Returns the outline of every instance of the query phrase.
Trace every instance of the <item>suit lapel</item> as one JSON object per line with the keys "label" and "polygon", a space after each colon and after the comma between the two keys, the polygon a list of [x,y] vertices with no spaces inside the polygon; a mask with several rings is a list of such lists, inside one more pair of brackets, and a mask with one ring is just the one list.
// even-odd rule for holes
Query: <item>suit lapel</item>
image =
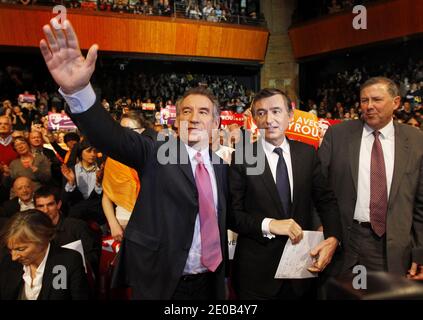
{"label": "suit lapel", "polygon": [[52,258],[54,254],[54,247],[51,243],[50,248],[50,250],[47,258],[42,281],[42,288],[37,299],[38,300],[48,300],[50,296],[50,292],[52,288],[53,284],[53,275],[54,259]]}
{"label": "suit lapel", "polygon": [[296,210],[297,205],[296,202],[298,192],[298,186],[302,184],[299,180],[301,176],[301,156],[298,152],[295,145],[288,139],[288,141],[290,145],[290,151],[292,170],[293,182],[292,199],[292,211],[290,216],[293,217]]}
{"label": "suit lapel", "polygon": [[389,208],[392,204],[399,189],[400,183],[403,175],[405,171],[408,166],[409,152],[409,147],[408,138],[406,137],[398,124],[394,122],[395,134],[395,145],[394,168],[391,186],[389,199],[388,200],[388,206]]}
{"label": "suit lapel", "polygon": [[357,121],[357,126],[352,127],[351,134],[351,138],[349,148],[349,158],[351,174],[355,190],[354,189],[356,195],[357,193],[358,176],[359,160],[360,150],[361,144],[361,140],[363,129],[363,124],[361,121]]}
{"label": "suit lapel", "polygon": [[182,141],[178,139],[176,144],[177,148],[177,152],[178,156],[177,161],[179,167],[185,176],[192,185],[194,187],[196,187],[194,176],[192,170],[191,163],[191,159],[189,159],[189,156],[185,146]]}

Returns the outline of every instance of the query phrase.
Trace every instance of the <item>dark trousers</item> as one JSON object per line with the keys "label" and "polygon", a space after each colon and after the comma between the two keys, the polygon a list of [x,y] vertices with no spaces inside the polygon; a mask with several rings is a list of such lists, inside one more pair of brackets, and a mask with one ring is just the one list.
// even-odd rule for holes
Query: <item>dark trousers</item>
{"label": "dark trousers", "polygon": [[175,292],[172,297],[172,300],[213,300],[216,298],[214,292],[215,285],[214,281],[215,277],[212,272],[209,272],[200,274],[182,276],[179,281]]}
{"label": "dark trousers", "polygon": [[363,265],[367,271],[387,271],[386,244],[386,235],[380,237],[375,234],[370,225],[370,223],[364,223],[360,224],[354,221],[352,226],[348,243],[344,244],[344,264],[342,270],[342,274],[346,274],[351,273],[354,266],[357,265]]}

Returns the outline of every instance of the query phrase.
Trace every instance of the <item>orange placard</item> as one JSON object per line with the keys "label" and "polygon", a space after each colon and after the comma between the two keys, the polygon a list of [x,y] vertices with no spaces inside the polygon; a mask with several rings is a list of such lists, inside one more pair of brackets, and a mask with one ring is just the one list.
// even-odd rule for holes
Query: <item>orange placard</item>
{"label": "orange placard", "polygon": [[300,141],[312,145],[317,149],[319,145],[319,131],[318,118],[314,114],[302,111],[296,109],[294,112],[293,120],[289,123],[289,127],[286,131],[286,136],[290,139]]}

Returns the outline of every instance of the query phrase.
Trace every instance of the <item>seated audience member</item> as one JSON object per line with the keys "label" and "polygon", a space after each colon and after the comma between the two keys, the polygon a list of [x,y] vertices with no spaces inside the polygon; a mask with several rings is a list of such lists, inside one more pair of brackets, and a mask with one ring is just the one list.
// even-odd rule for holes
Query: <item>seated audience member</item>
{"label": "seated audience member", "polygon": [[85,258],[89,266],[94,273],[96,273],[98,268],[101,249],[101,235],[93,232],[84,221],[77,219],[64,217],[61,212],[62,203],[55,189],[47,186],[44,186],[35,192],[34,197],[35,208],[49,216],[56,228],[56,235],[53,241],[57,246],[62,246],[78,240],[81,240]]}
{"label": "seated audience member", "polygon": [[[2,179],[4,170],[8,171],[8,167],[11,161],[17,158],[18,156],[13,147],[12,140],[12,123],[11,119],[7,116],[3,115],[4,116],[0,116],[0,179]],[[0,203],[1,203],[9,199],[10,192],[9,187],[5,186],[0,183]]]}
{"label": "seated audience member", "polygon": [[105,219],[101,204],[102,192],[102,179],[103,169],[97,165],[97,151],[87,140],[83,140],[77,147],[77,155],[79,162],[75,164],[74,168],[70,168],[64,164],[62,167],[62,173],[66,180],[65,191],[63,195],[63,199],[69,210],[67,216],[80,219],[87,221],[94,221],[101,225],[105,223]]}
{"label": "seated audience member", "polygon": [[10,119],[6,116],[0,116],[0,165],[9,165],[11,161],[17,158],[18,156],[16,152],[13,148],[12,137],[12,124]]}
{"label": "seated audience member", "polygon": [[18,177],[13,184],[13,193],[17,196],[5,202],[0,208],[0,217],[6,218],[10,218],[17,212],[26,210],[30,209],[34,209],[33,194],[34,190],[32,180],[26,177]]}
{"label": "seated audience member", "polygon": [[[15,214],[4,227],[1,236],[2,243],[9,249],[10,254],[3,256],[0,262],[0,300],[77,300],[88,299],[89,293],[88,284],[81,256],[78,252],[56,246],[52,243],[55,233],[55,228],[50,219],[40,211],[32,209]],[[57,277],[62,277],[60,283],[66,283],[66,286],[59,286],[55,285]],[[64,266],[58,270],[57,270],[57,266]]]}
{"label": "seated audience member", "polygon": [[16,137],[13,142],[13,147],[20,157],[11,162],[8,168],[4,167],[3,178],[3,185],[10,185],[12,181],[19,177],[24,176],[32,180],[34,184],[34,190],[38,189],[43,183],[48,183],[51,178],[51,168],[50,161],[42,154],[33,154],[27,141],[27,140],[21,137]]}
{"label": "seated audience member", "polygon": [[61,164],[58,158],[56,157],[55,152],[43,146],[43,140],[42,133],[37,129],[33,129],[29,134],[28,140],[33,154],[41,154],[47,157],[51,164],[51,169],[54,185],[61,186],[62,179],[61,170],[60,168]]}

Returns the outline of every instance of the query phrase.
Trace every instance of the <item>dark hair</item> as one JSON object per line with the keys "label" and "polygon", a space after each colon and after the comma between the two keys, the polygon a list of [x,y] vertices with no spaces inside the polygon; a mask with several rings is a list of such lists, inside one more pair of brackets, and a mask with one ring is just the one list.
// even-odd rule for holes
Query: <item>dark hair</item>
{"label": "dark hair", "polygon": [[18,141],[25,142],[28,146],[29,148],[30,146],[30,145],[28,141],[28,140],[21,136],[17,136],[17,137],[13,139],[12,148],[13,146],[14,151],[16,151],[15,144]]}
{"label": "dark hair", "polygon": [[286,93],[281,90],[274,88],[265,88],[261,90],[255,95],[254,99],[251,104],[251,111],[254,117],[255,111],[255,104],[259,101],[263,99],[271,97],[276,95],[280,95],[284,98],[283,99],[286,104],[288,109],[287,111],[290,112],[292,111],[292,104],[290,99],[287,95]]}
{"label": "dark hair", "polygon": [[64,142],[66,143],[70,141],[74,141],[78,142],[80,141],[80,137],[77,133],[73,132],[69,132],[64,135]]}
{"label": "dark hair", "polygon": [[212,103],[213,107],[213,118],[216,119],[220,119],[220,109],[218,100],[210,90],[204,87],[199,86],[190,89],[186,91],[182,97],[176,102],[176,112],[178,116],[180,112],[180,106],[184,99],[191,95],[199,95],[207,97]]}
{"label": "dark hair", "polygon": [[94,148],[91,144],[87,139],[85,136],[84,139],[80,142],[79,143],[76,148],[77,152],[77,156],[81,161],[82,151],[87,149]]}
{"label": "dark hair", "polygon": [[392,96],[390,97],[395,97],[400,96],[400,93],[398,85],[392,80],[388,78],[380,76],[381,77],[374,77],[370,78],[362,84],[360,88],[360,92],[366,88],[373,85],[378,84],[385,84],[387,88],[388,93]]}
{"label": "dark hair", "polygon": [[41,211],[34,209],[28,209],[30,210],[20,211],[12,216],[3,227],[0,237],[2,245],[7,246],[7,244],[10,239],[15,237],[21,240],[43,244],[50,242],[54,238],[55,232],[55,227],[49,217]]}
{"label": "dark hair", "polygon": [[61,200],[59,194],[60,194],[58,189],[54,187],[45,185],[46,186],[41,186],[40,188],[35,191],[33,198],[34,198],[34,202],[36,202],[36,199],[43,197],[44,198],[53,195],[56,202],[57,203]]}

